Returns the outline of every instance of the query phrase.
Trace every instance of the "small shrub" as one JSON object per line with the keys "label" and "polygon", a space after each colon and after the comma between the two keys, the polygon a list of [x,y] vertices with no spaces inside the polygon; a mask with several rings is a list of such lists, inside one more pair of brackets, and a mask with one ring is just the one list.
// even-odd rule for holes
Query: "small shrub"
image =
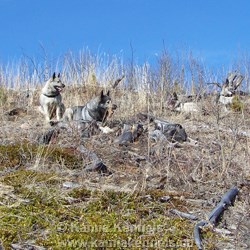
{"label": "small shrub", "polygon": [[233,111],[237,112],[241,112],[243,109],[243,104],[241,100],[240,100],[238,96],[235,96],[233,99],[231,104],[230,107]]}

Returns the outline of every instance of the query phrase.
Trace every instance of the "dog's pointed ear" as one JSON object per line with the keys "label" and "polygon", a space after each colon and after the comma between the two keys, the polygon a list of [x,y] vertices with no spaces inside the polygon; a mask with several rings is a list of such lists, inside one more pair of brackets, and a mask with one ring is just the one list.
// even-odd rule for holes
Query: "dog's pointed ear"
{"label": "dog's pointed ear", "polygon": [[56,77],[56,73],[54,71],[52,78],[53,81]]}
{"label": "dog's pointed ear", "polygon": [[58,73],[58,78],[60,78],[60,73]]}
{"label": "dog's pointed ear", "polygon": [[107,96],[110,96],[110,91],[108,89]]}
{"label": "dog's pointed ear", "polygon": [[102,89],[100,97],[103,98],[104,94],[103,95],[103,91]]}

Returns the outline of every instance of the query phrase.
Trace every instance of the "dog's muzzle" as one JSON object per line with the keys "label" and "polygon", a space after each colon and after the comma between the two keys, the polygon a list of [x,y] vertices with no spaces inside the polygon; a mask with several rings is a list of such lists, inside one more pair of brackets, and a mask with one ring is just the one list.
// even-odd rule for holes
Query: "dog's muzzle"
{"label": "dog's muzzle", "polygon": [[66,86],[63,84],[60,86],[55,86],[55,89],[59,92],[63,91],[61,90]]}

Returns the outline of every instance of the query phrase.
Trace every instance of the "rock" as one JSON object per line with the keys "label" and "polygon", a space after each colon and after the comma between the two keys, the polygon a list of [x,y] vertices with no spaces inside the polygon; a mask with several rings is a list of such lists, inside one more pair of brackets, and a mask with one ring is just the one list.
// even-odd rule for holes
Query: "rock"
{"label": "rock", "polygon": [[107,167],[102,161],[94,152],[89,150],[85,147],[82,145],[80,145],[78,149],[80,152],[86,155],[91,159],[92,163],[86,166],[85,166],[84,170],[89,171],[96,171],[102,174],[108,175],[112,174],[108,169]]}
{"label": "rock", "polygon": [[64,188],[75,188],[80,187],[80,184],[73,182],[67,181],[62,184]]}
{"label": "rock", "polygon": [[163,203],[167,202],[171,199],[170,196],[163,196],[159,198],[159,201]]}
{"label": "rock", "polygon": [[104,163],[100,161],[101,162],[95,163],[95,162],[84,167],[86,168],[83,168],[87,171],[96,171],[101,174],[110,175],[112,174],[108,169],[106,165]]}

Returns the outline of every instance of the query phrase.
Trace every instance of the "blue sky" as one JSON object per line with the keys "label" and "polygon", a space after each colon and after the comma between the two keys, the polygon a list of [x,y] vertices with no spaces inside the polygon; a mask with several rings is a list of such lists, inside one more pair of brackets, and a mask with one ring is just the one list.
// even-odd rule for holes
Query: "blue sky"
{"label": "blue sky", "polygon": [[242,53],[247,53],[250,48],[250,0],[244,0],[111,0],[0,0],[0,63],[19,58],[23,55],[27,55],[31,57],[41,55],[41,45],[45,48],[48,54],[55,57],[63,54],[70,50],[76,53],[80,50],[87,47],[94,53],[98,51],[113,54],[121,55],[126,59],[131,58],[131,45],[133,48],[134,56],[139,62],[154,60],[163,48],[163,43],[171,53],[178,50],[191,50],[194,55],[201,57],[206,65],[228,65]]}

